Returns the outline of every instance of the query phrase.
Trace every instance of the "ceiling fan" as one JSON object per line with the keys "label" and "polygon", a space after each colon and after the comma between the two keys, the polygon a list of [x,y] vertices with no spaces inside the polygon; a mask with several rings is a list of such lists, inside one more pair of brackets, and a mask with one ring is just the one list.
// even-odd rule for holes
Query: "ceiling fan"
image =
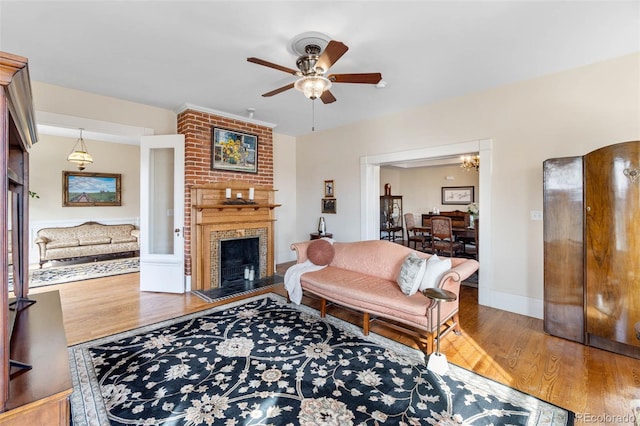
{"label": "ceiling fan", "polygon": [[325,105],[336,101],[336,97],[329,90],[333,83],[345,83],[378,84],[382,79],[381,73],[365,73],[333,74],[325,75],[331,66],[341,58],[349,50],[346,45],[338,41],[330,40],[323,51],[320,45],[313,43],[305,45],[303,54],[296,61],[297,70],[276,64],[254,57],[248,57],[247,61],[282,71],[300,77],[294,82],[263,94],[262,97],[270,97],[290,89],[295,88],[303,92],[307,98],[314,100],[320,98]]}

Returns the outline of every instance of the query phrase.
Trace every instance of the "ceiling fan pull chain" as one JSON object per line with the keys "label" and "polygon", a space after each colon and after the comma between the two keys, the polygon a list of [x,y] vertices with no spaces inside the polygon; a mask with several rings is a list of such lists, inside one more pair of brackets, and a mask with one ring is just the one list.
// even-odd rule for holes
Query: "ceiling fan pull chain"
{"label": "ceiling fan pull chain", "polygon": [[315,130],[315,99],[313,99],[312,102],[312,132],[316,131]]}

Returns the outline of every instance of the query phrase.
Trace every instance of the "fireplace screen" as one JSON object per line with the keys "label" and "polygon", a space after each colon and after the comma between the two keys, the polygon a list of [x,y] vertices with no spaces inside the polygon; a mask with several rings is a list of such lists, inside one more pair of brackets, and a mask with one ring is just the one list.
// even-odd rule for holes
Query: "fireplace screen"
{"label": "fireplace screen", "polygon": [[220,264],[220,281],[221,286],[235,281],[244,280],[244,270],[254,268],[256,279],[259,275],[260,263],[259,236],[242,238],[226,240],[220,240]]}

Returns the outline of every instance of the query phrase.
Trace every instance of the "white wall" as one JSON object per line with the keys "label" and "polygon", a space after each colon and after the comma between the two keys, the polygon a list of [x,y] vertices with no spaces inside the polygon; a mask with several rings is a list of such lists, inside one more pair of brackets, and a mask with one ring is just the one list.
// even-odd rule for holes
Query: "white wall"
{"label": "white wall", "polygon": [[32,81],[32,88],[35,110],[40,111],[90,119],[139,127],[153,129],[155,135],[170,134],[175,134],[177,130],[177,116],[175,112],[164,109],[95,94],[34,81]]}
{"label": "white wall", "polygon": [[541,317],[543,290],[543,256],[542,221],[530,221],[530,210],[542,210],[542,163],[545,159],[563,156],[582,155],[599,147],[620,142],[640,139],[640,80],[640,55],[634,54],[524,82],[517,83],[433,104],[374,120],[327,131],[319,131],[299,138],[297,156],[298,178],[298,237],[303,238],[318,217],[318,193],[315,189],[328,176],[337,182],[338,213],[329,218],[329,227],[340,242],[360,239],[360,157],[418,149],[485,139],[492,139],[490,180],[491,186],[491,223],[495,224],[490,239],[492,280],[481,284],[492,292],[491,305],[499,308]]}
{"label": "white wall", "polygon": [[276,191],[276,203],[283,205],[275,210],[276,221],[275,226],[275,265],[295,260],[295,255],[290,248],[291,243],[296,242],[296,226],[297,222],[296,209],[296,139],[289,136],[273,133],[274,176],[274,187]]}

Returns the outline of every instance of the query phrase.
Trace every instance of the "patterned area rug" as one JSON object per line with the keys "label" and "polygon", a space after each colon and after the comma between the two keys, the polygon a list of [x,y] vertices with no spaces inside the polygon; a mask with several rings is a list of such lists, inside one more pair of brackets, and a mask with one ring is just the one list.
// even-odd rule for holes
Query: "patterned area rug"
{"label": "patterned area rug", "polygon": [[[87,263],[61,266],[47,267],[40,269],[33,269],[29,271],[29,286],[31,288],[64,283],[104,277],[109,276],[139,272],[139,257],[119,259]],[[13,284],[10,276],[9,283],[9,291],[13,291]]]}
{"label": "patterned area rug", "polygon": [[316,310],[288,304],[280,295],[266,294],[121,334],[75,346],[69,349],[74,390],[71,399],[73,425],[153,425],[166,424],[201,425],[351,425],[355,424],[438,425],[573,425],[573,413],[452,365],[447,375],[439,376],[426,370],[423,353],[379,336],[364,337],[355,326],[334,318],[320,319]]}

